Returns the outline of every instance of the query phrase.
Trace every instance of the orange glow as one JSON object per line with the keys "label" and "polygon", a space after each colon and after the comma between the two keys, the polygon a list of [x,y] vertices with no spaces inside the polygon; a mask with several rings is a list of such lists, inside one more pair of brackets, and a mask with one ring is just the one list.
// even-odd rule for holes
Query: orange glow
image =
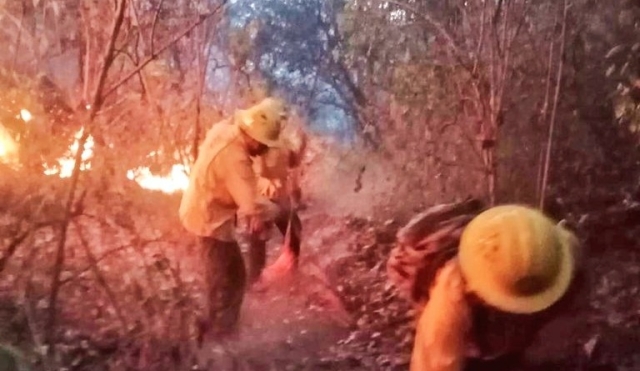
{"label": "orange glow", "polygon": [[[74,166],[74,157],[79,146],[79,140],[83,133],[83,129],[81,129],[76,133],[74,143],[69,148],[64,156],[58,159],[58,165],[47,167],[44,172],[47,175],[57,175],[62,178],[66,178],[71,176]],[[80,166],[80,170],[83,171],[91,168],[91,164],[89,160],[93,157],[93,150],[94,142],[93,137],[89,136],[84,144],[83,152],[81,156],[82,161]]]}
{"label": "orange glow", "polygon": [[170,173],[166,176],[153,175],[148,167],[140,167],[136,169],[129,170],[127,173],[127,178],[135,181],[143,188],[153,190],[161,191],[165,193],[173,193],[185,190],[188,185],[189,180],[187,173],[187,169],[184,165],[178,164],[174,164],[171,169]]}
{"label": "orange glow", "polygon": [[[168,175],[161,176],[153,174],[148,167],[139,167],[134,169],[128,170],[126,175],[128,179],[133,180],[145,189],[160,191],[169,194],[185,190],[189,182],[188,173],[188,168],[181,164],[174,164],[171,169]],[[64,155],[57,160],[57,164],[50,166],[45,166],[44,174],[64,178],[70,177],[74,167],[74,158],[79,146],[79,141],[83,133],[83,129],[80,129],[75,135],[75,139]],[[18,150],[18,145],[2,125],[0,125],[0,161],[7,163],[18,162],[16,157]],[[80,171],[91,169],[91,160],[93,156],[94,140],[92,136],[89,136],[84,144],[81,158]],[[34,118],[28,110],[24,109],[20,113],[20,117],[23,121],[28,122]],[[153,152],[149,156],[157,154]]]}
{"label": "orange glow", "polygon": [[27,123],[32,120],[33,116],[32,116],[31,112],[26,109],[21,109],[20,113],[20,117],[23,121]]}
{"label": "orange glow", "polygon": [[5,163],[9,163],[14,162],[14,158],[17,154],[18,148],[16,143],[4,127],[0,123],[0,161]]}

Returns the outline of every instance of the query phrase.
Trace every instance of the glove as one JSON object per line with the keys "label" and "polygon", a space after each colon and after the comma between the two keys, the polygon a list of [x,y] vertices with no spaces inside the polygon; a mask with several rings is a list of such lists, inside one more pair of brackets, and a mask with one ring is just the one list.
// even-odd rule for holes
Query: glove
{"label": "glove", "polygon": [[265,178],[258,178],[258,190],[260,194],[267,198],[271,199],[275,198],[279,190],[283,186],[279,180],[273,180]]}

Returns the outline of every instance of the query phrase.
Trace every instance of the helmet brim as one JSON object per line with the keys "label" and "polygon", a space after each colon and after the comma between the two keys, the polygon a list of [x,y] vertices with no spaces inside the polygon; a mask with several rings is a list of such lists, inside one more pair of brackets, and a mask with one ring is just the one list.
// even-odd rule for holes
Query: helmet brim
{"label": "helmet brim", "polygon": [[271,140],[265,137],[261,137],[256,131],[251,129],[251,118],[247,116],[246,112],[239,112],[239,119],[238,125],[241,130],[250,137],[260,143],[265,145],[270,148],[280,148],[284,146],[281,139],[282,135],[279,136],[278,140]]}

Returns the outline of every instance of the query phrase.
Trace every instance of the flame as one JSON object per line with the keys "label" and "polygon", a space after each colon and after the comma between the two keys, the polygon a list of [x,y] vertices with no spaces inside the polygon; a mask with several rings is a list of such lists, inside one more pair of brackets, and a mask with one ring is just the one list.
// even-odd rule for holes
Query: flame
{"label": "flame", "polygon": [[16,153],[17,155],[18,148],[16,143],[6,129],[0,123],[0,161],[7,163],[14,162]]}
{"label": "flame", "polygon": [[[49,175],[57,175],[62,178],[66,178],[71,176],[74,166],[74,158],[79,146],[79,140],[83,134],[84,129],[80,129],[75,135],[74,143],[70,146],[65,155],[57,160],[58,165],[50,166],[45,166],[44,174]],[[81,159],[80,170],[83,171],[91,168],[91,164],[89,160],[93,157],[93,152],[94,142],[93,137],[89,135],[83,146],[83,151],[81,155]]]}
{"label": "flame", "polygon": [[148,167],[141,167],[127,171],[127,178],[135,181],[143,188],[153,190],[161,191],[165,193],[174,193],[180,191],[184,191],[187,187],[189,182],[189,178],[187,174],[187,168],[181,164],[174,164],[168,176],[160,176],[152,174]]}
{"label": "flame", "polygon": [[32,120],[33,116],[32,116],[31,112],[26,109],[21,109],[20,112],[20,118],[26,123],[27,123]]}
{"label": "flame", "polygon": [[[185,165],[179,164],[174,164],[171,169],[168,175],[162,176],[153,174],[149,168],[143,166],[133,169],[128,170],[126,175],[128,179],[135,181],[140,187],[150,190],[155,190],[170,194],[175,192],[184,191],[187,187],[189,182],[188,169]],[[45,165],[44,175],[55,176],[63,178],[71,177],[74,166],[74,157],[79,147],[79,141],[83,134],[83,128],[74,134],[75,139],[63,156],[57,160],[57,164],[51,166]],[[17,161],[14,157],[17,153],[18,149],[18,145],[2,125],[0,125],[0,161],[5,162],[10,162]],[[89,135],[83,147],[81,158],[80,171],[91,169],[91,160],[94,154],[94,141],[93,137]],[[20,118],[25,122],[30,122],[33,118],[32,114],[26,109],[20,110]],[[149,155],[152,156],[157,154],[161,151],[154,151]]]}
{"label": "flame", "polygon": [[[0,161],[9,164],[17,164],[18,160],[17,158],[18,150],[18,146],[16,142],[2,124],[0,124]],[[23,120],[26,123],[32,120],[33,116],[32,116],[31,112],[23,108],[18,116],[18,118]]]}

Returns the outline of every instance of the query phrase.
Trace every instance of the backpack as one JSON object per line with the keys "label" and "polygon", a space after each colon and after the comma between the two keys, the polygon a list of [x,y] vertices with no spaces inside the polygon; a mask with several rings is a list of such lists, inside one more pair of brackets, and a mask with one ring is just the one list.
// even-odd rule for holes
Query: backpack
{"label": "backpack", "polygon": [[447,261],[457,255],[460,237],[466,225],[477,215],[486,208],[480,200],[472,198],[468,198],[461,202],[436,205],[417,215],[413,218],[402,228],[396,233],[396,245],[390,253],[386,266],[388,277],[390,281],[398,290],[401,296],[412,302],[419,307],[423,307],[429,300],[429,292],[438,271]]}

